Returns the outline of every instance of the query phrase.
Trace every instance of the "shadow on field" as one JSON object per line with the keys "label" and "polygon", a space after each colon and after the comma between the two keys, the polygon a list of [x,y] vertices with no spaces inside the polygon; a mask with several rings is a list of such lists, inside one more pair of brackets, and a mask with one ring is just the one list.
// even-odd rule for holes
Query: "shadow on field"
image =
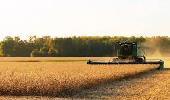
{"label": "shadow on field", "polygon": [[[114,89],[121,88],[122,85],[128,85],[124,82],[129,82],[127,81],[142,79],[143,77],[143,79],[151,77],[153,75],[158,74],[165,73],[170,71],[170,68],[166,68],[162,70],[153,69],[148,71],[143,72],[133,75],[126,76],[118,79],[116,80],[109,80],[102,83],[94,86],[91,88],[87,88],[83,90],[79,91],[77,91],[77,94],[72,94],[72,96],[68,96],[68,98],[77,99],[101,99],[102,97],[106,97],[111,96],[109,97],[116,95],[117,95],[115,91],[118,91]],[[109,88],[111,89],[109,90],[114,90],[114,92],[112,91],[113,92],[108,92]]]}
{"label": "shadow on field", "polygon": [[[78,88],[74,88],[72,89],[68,88],[64,89],[58,93],[54,94],[49,93],[48,95],[48,93],[42,94],[38,94],[38,95],[34,93],[26,95],[22,94],[24,93],[19,93],[9,94],[9,91],[7,91],[3,93],[0,94],[4,96],[10,96],[8,95],[15,96],[43,96],[51,98],[63,98],[80,99],[89,99],[87,98],[92,99],[90,98],[95,99],[101,99],[97,97],[109,96],[113,96],[113,93],[108,93],[104,91],[98,91],[99,89],[103,90],[105,88],[109,88],[108,86],[112,86],[110,88],[115,89],[117,88],[115,87],[121,87],[121,86],[120,82],[129,81],[131,81],[133,79],[137,79],[149,77],[155,74],[162,73],[167,73],[165,72],[170,71],[170,68],[166,68],[162,70],[153,69],[148,71],[146,71],[130,75],[127,75],[123,77],[115,79],[112,78],[104,80],[102,83],[97,83],[96,81],[95,85],[94,83],[86,85],[88,86],[83,86]],[[99,80],[95,80],[97,81]],[[16,95],[17,94],[19,95]]]}

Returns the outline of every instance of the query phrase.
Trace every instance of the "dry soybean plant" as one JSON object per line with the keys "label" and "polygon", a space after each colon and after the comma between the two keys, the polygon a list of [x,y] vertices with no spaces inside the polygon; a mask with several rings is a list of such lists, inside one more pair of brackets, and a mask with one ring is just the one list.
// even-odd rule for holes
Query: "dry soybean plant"
{"label": "dry soybean plant", "polygon": [[120,78],[125,76],[135,74],[144,71],[152,69],[153,69],[158,66],[156,65],[94,65],[88,65],[84,62],[82,61],[78,61],[80,62],[0,62],[0,95],[14,95],[35,96],[64,96],[71,95],[83,89],[92,87],[103,82]]}

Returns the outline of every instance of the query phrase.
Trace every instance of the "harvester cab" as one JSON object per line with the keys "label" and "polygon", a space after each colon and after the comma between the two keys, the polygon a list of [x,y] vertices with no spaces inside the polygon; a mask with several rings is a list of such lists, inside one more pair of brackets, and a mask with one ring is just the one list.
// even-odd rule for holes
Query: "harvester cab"
{"label": "harvester cab", "polygon": [[138,42],[118,42],[120,43],[116,43],[114,46],[115,49],[116,47],[117,57],[113,57],[113,59],[112,60],[107,62],[105,61],[97,61],[89,60],[88,59],[87,64],[94,64],[92,65],[96,64],[98,65],[101,64],[158,64],[160,65],[158,69],[163,69],[164,67],[164,61],[163,61],[159,59],[146,59],[146,58],[143,54],[141,48],[137,43]]}
{"label": "harvester cab", "polygon": [[138,62],[141,63],[146,61],[145,56],[144,57],[143,52],[140,48],[140,46],[138,46],[136,42],[121,42],[123,43],[118,43],[115,45],[117,49],[116,48],[117,54],[118,59],[123,60],[130,60],[134,62]]}

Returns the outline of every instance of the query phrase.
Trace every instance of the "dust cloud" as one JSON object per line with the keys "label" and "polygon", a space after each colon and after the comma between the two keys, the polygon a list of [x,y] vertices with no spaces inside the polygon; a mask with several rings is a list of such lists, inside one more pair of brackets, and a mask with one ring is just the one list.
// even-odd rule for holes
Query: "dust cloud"
{"label": "dust cloud", "polygon": [[144,53],[147,59],[160,59],[164,61],[165,62],[164,66],[165,64],[165,68],[170,68],[170,53],[164,52],[161,47],[161,43],[160,45],[161,40],[159,39],[153,39],[149,40],[145,41],[147,42],[142,43],[142,47],[144,51]]}

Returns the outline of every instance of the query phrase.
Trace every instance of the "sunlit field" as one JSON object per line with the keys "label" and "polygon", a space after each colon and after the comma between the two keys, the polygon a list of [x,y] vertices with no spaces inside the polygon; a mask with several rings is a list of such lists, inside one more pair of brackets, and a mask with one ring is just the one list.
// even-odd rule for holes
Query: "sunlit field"
{"label": "sunlit field", "polygon": [[[154,69],[158,67],[158,65],[87,65],[85,61],[89,58],[0,58],[2,59],[0,63],[0,95],[24,96],[52,96],[63,97],[75,94],[75,93],[84,89],[90,88],[98,84],[105,83],[106,83],[111,80],[115,80],[130,75],[134,75],[134,74],[149,70]],[[111,58],[107,58],[105,59],[109,59]]]}

